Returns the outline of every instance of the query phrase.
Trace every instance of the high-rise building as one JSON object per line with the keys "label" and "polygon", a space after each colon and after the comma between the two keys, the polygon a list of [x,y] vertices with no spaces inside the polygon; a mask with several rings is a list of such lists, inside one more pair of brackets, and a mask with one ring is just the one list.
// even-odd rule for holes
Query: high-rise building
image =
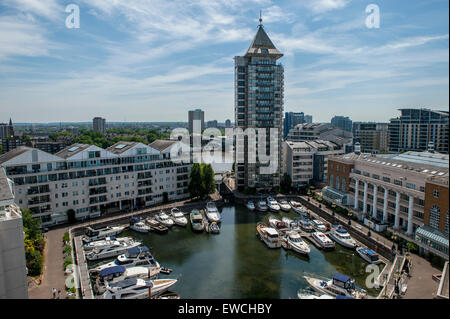
{"label": "high-rise building", "polygon": [[5,123],[0,123],[0,139],[5,139],[14,136],[14,131],[12,121],[10,118],[9,124]]}
{"label": "high-rise building", "polygon": [[353,133],[354,139],[360,143],[361,151],[367,153],[380,153],[388,152],[389,133],[388,128],[389,123],[362,122],[353,122]]}
{"label": "high-rise building", "polygon": [[304,123],[308,124],[312,124],[313,120],[312,115],[304,115]]}
{"label": "high-rise building", "polygon": [[448,154],[449,150],[449,111],[433,111],[429,109],[416,109],[408,108],[406,109],[400,109],[401,116],[390,120],[389,129],[389,149],[391,152],[414,151],[426,151],[430,142],[434,142],[435,151]]}
{"label": "high-rise building", "polygon": [[[238,147],[235,153],[236,171],[236,180],[238,189],[253,188],[260,190],[269,190],[280,185],[280,181],[282,158],[282,122],[284,90],[284,69],[282,65],[276,63],[283,55],[272,42],[265,31],[261,19],[258,30],[250,46],[245,55],[235,57],[235,124],[237,128],[242,130],[255,129],[256,133],[255,144],[249,144],[248,135],[243,140],[244,147]],[[265,154],[259,154],[259,149],[264,141],[266,150]],[[263,162],[262,157],[270,157],[270,164]],[[275,133],[279,136],[271,138],[271,132]],[[260,136],[265,132],[265,141]],[[270,152],[271,145],[276,150]],[[270,165],[274,169],[262,167]],[[256,160],[252,160],[255,153]]]}
{"label": "high-rise building", "polygon": [[230,128],[231,126],[231,120],[229,119],[228,118],[225,122],[225,126],[226,128]]}
{"label": "high-rise building", "polygon": [[303,124],[305,122],[304,119],[304,113],[302,112],[298,113],[294,112],[287,112],[285,113],[284,124],[284,139],[288,136],[290,129],[294,127],[299,124]]}
{"label": "high-rise building", "polygon": [[201,123],[201,128],[200,126],[201,132],[198,132],[201,134],[205,128],[204,117],[204,111],[203,111],[200,109],[195,109],[197,110],[192,110],[188,112],[188,124],[189,134],[190,132],[191,136],[194,131],[194,121],[200,121]]}
{"label": "high-rise building", "polygon": [[106,132],[106,120],[103,118],[99,117],[95,117],[93,120],[93,130],[96,131],[100,132],[103,134],[107,133]]}
{"label": "high-rise building", "polygon": [[28,299],[28,289],[27,274],[24,243],[24,234],[21,210],[14,204],[14,189],[13,182],[7,178],[4,169],[0,167],[0,299]]}
{"label": "high-rise building", "polygon": [[349,117],[339,116],[334,116],[331,120],[331,125],[332,125],[343,130],[351,132],[352,130],[352,122],[350,118]]}
{"label": "high-rise building", "polygon": [[216,120],[210,120],[212,121],[208,121],[207,124],[207,128],[217,128],[218,126],[218,121]]}

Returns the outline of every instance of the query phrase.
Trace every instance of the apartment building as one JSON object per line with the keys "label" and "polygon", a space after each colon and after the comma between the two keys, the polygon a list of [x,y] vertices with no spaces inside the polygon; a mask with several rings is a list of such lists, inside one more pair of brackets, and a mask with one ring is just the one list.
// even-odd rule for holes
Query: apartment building
{"label": "apartment building", "polygon": [[434,249],[436,253],[448,256],[448,199],[449,157],[445,154],[426,152],[411,152],[389,157],[382,157],[365,153],[357,154],[353,153],[329,158],[329,168],[328,185],[322,192],[326,197],[353,210],[364,221],[369,225],[368,219],[376,225],[383,225],[412,241],[418,233],[426,236],[426,240],[416,241],[425,249]]}
{"label": "apartment building", "polygon": [[389,149],[391,152],[412,151],[426,151],[430,142],[433,142],[436,151],[442,153],[448,154],[449,136],[449,111],[436,111],[428,109],[418,109],[406,108],[399,110],[402,116],[390,120],[389,129]]}
{"label": "apartment building", "polygon": [[40,218],[44,227],[67,222],[67,211],[74,209],[77,219],[95,218],[101,215],[124,210],[149,206],[163,201],[166,192],[169,200],[178,200],[189,196],[187,188],[191,164],[177,163],[171,160],[171,147],[179,147],[180,142],[156,140],[149,145],[133,142],[119,142],[106,149],[86,144],[74,144],[55,154],[50,154],[37,149],[21,147],[0,157],[0,165],[5,168],[7,176],[15,182],[16,203],[23,209],[29,208],[36,218]]}
{"label": "apartment building", "polygon": [[[282,157],[282,148],[284,92],[284,67],[278,61],[283,55],[275,46],[267,34],[261,20],[257,32],[245,55],[235,57],[235,119],[236,127],[245,131],[249,129],[256,129],[256,145],[249,143],[247,137],[236,137],[236,144],[237,148],[235,153],[236,173],[236,182],[238,189],[242,191],[246,188],[255,188],[259,190],[270,190],[280,185]],[[261,159],[266,156],[270,158],[266,163]],[[256,161],[250,158],[256,153]],[[271,138],[271,132],[278,135]],[[260,137],[264,131],[265,138]],[[260,150],[265,146],[265,152]]]}
{"label": "apartment building", "polygon": [[284,172],[288,174],[291,178],[293,187],[298,187],[313,182],[327,182],[328,166],[328,156],[335,155],[344,154],[344,150],[342,146],[329,141],[317,140],[312,141],[294,142],[288,141],[284,142],[283,147],[284,163]]}
{"label": "apartment building", "polygon": [[384,153],[389,151],[389,131],[388,129],[389,123],[362,122],[353,122],[353,133],[354,139],[360,143],[361,149],[362,152],[373,153]]}
{"label": "apartment building", "polygon": [[333,126],[329,123],[321,123],[309,124],[305,123],[297,125],[290,130],[288,135],[287,140],[295,142],[304,141],[317,140],[317,139],[330,141],[340,145],[352,144],[352,133]]}
{"label": "apartment building", "polygon": [[24,235],[21,211],[14,203],[14,191],[13,182],[7,178],[4,169],[0,168],[0,299],[28,299],[28,290],[27,275],[24,242]]}
{"label": "apartment building", "polygon": [[334,116],[331,120],[331,125],[337,128],[339,128],[346,131],[352,131],[352,121],[349,117],[339,116]]}
{"label": "apartment building", "polygon": [[106,119],[99,117],[95,117],[93,120],[93,130],[101,133],[104,134],[106,133]]}
{"label": "apartment building", "polygon": [[304,118],[305,116],[303,112],[285,112],[284,125],[283,131],[284,133],[284,137],[285,139],[288,135],[291,128],[295,127],[296,125],[305,123],[305,119]]}

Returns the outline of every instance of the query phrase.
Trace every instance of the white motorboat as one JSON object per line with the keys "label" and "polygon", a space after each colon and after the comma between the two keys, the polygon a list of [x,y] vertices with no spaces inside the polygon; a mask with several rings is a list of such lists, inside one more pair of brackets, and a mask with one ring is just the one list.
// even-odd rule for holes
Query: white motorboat
{"label": "white motorboat", "polygon": [[88,226],[86,229],[85,234],[82,239],[84,243],[88,243],[93,241],[97,241],[105,238],[117,235],[122,232],[125,228],[125,226],[109,226],[97,229],[91,228],[93,227]]}
{"label": "white motorboat", "polygon": [[205,211],[205,213],[207,218],[210,222],[214,222],[218,223],[221,221],[221,217],[219,212],[214,202],[210,201],[206,204]]}
{"label": "white motorboat", "polygon": [[142,221],[138,221],[140,222],[135,223],[131,225],[130,224],[130,229],[131,229],[138,232],[143,233],[147,233],[152,229]]}
{"label": "white motorboat", "polygon": [[320,232],[324,232],[327,231],[327,228],[323,222],[317,219],[313,219],[312,221],[312,225],[316,231]]}
{"label": "white motorboat", "polygon": [[120,255],[113,261],[96,267],[90,270],[90,274],[94,276],[100,272],[104,269],[116,266],[123,266],[126,268],[138,266],[149,267],[159,271],[161,267],[151,254],[149,248],[145,246],[141,246],[130,249],[124,254]]}
{"label": "white motorboat", "polygon": [[204,229],[203,217],[201,213],[198,210],[194,209],[193,211],[192,209],[190,216],[191,226],[194,231],[198,232],[202,232]]}
{"label": "white motorboat", "polygon": [[345,247],[352,249],[354,249],[357,245],[356,241],[352,238],[345,228],[339,225],[332,227],[330,232],[328,236],[339,244]]}
{"label": "white motorboat", "polygon": [[109,247],[101,249],[94,249],[90,251],[90,252],[86,254],[86,259],[90,261],[95,260],[99,260],[108,258],[115,257],[124,253],[128,250],[137,247],[141,245],[141,243],[136,241],[132,241],[128,242],[117,242],[117,245],[113,245]]}
{"label": "white motorboat", "polygon": [[219,223],[213,222],[212,221],[209,225],[209,230],[212,234],[216,234],[220,233],[220,228],[218,224]]}
{"label": "white motorboat", "polygon": [[359,255],[367,262],[371,264],[378,264],[382,262],[379,258],[378,254],[374,251],[367,248],[359,247],[357,247],[356,250]]}
{"label": "white motorboat", "polygon": [[281,208],[280,207],[275,199],[271,197],[268,197],[266,201],[267,201],[267,205],[270,211],[275,212],[279,212]]}
{"label": "white motorboat", "polygon": [[283,234],[288,231],[290,230],[289,225],[282,221],[272,216],[269,216],[268,221],[268,225],[273,228],[277,230],[279,234]]}
{"label": "white motorboat", "polygon": [[355,283],[350,277],[342,274],[335,274],[332,279],[322,279],[305,276],[304,277],[308,283],[312,288],[320,293],[326,294],[334,297],[341,296],[345,296],[350,298],[359,299],[367,298],[367,294],[364,290],[356,288]]}
{"label": "white motorboat", "polygon": [[266,226],[260,223],[257,226],[257,232],[260,239],[270,248],[280,248],[281,246],[281,242],[280,237],[276,229],[269,227]]}
{"label": "white motorboat", "polygon": [[308,213],[307,209],[304,207],[299,203],[295,201],[290,201],[290,205],[291,205],[293,211],[298,214],[304,217],[307,217]]}
{"label": "white motorboat", "polygon": [[168,290],[172,286],[178,281],[175,279],[166,279],[146,280],[139,278],[132,278],[114,283],[106,283],[106,290],[102,297],[105,299],[146,299],[150,297],[157,296]]}
{"label": "white motorboat", "polygon": [[255,206],[253,201],[249,200],[248,202],[247,200],[246,206],[248,210],[253,211],[255,210]]}
{"label": "white motorboat", "polygon": [[297,223],[295,222],[291,219],[287,217],[282,217],[282,222],[286,224],[290,230],[294,229]]}
{"label": "white motorboat", "polygon": [[172,208],[171,211],[171,216],[173,220],[176,225],[184,227],[187,225],[188,221],[187,219],[181,211],[177,208]]}
{"label": "white motorboat", "polygon": [[256,210],[262,212],[267,212],[268,208],[268,207],[265,201],[261,200],[256,204]]}
{"label": "white motorboat", "polygon": [[94,291],[98,294],[104,293],[106,289],[106,283],[113,283],[132,278],[136,278],[151,279],[155,278],[160,274],[159,269],[154,269],[147,267],[140,266],[136,267],[131,267],[127,268],[123,266],[113,266],[102,270],[95,279]]}
{"label": "white motorboat", "polygon": [[312,239],[324,250],[333,250],[335,249],[335,245],[333,241],[327,237],[324,233],[320,232],[314,232],[312,235]]}
{"label": "white motorboat", "polygon": [[83,246],[85,251],[90,251],[94,249],[102,249],[110,247],[116,245],[121,242],[131,242],[132,238],[131,237],[127,237],[117,238],[114,236],[110,237],[107,237],[104,239],[87,243]]}
{"label": "white motorboat", "polygon": [[282,199],[281,200],[277,202],[279,206],[282,211],[289,212],[291,208],[291,205],[286,201],[288,200]]}
{"label": "white motorboat", "polygon": [[302,219],[299,221],[299,225],[302,230],[309,233],[315,232],[315,230],[311,223],[312,222],[308,219]]}
{"label": "white motorboat", "polygon": [[336,298],[326,294],[317,292],[313,290],[300,289],[297,293],[298,298],[301,299],[307,300],[318,299],[336,299]]}
{"label": "white motorboat", "polygon": [[304,255],[308,255],[309,254],[311,250],[309,245],[305,242],[299,234],[300,233],[293,231],[287,232],[287,236],[283,238],[283,239],[287,245],[287,248],[290,249],[294,250],[296,252]]}
{"label": "white motorboat", "polygon": [[156,220],[162,225],[166,227],[170,227],[174,225],[174,221],[165,213],[162,211],[156,216]]}

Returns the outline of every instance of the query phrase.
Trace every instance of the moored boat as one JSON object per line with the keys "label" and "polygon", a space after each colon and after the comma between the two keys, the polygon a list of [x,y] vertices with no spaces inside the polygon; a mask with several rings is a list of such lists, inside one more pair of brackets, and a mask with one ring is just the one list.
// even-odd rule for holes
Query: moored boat
{"label": "moored boat", "polygon": [[322,293],[317,292],[317,291],[305,289],[300,289],[297,293],[298,298],[301,299],[307,300],[316,299],[335,299],[335,297]]}
{"label": "moored boat", "polygon": [[279,212],[281,208],[280,207],[275,199],[271,197],[266,198],[268,209],[273,212]]}
{"label": "moored boat", "polygon": [[329,237],[335,241],[339,244],[345,247],[352,249],[354,249],[357,245],[356,241],[352,238],[345,228],[339,225],[336,225],[331,228],[330,234],[329,232]]}
{"label": "moored boat", "polygon": [[313,219],[312,221],[312,225],[316,231],[320,232],[324,232],[327,231],[327,228],[325,224],[321,221],[317,219]]}
{"label": "moored boat", "polygon": [[134,240],[130,237],[125,237],[117,238],[114,236],[110,237],[106,237],[105,239],[94,241],[84,244],[83,248],[84,248],[85,251],[90,251],[94,249],[102,249],[116,245],[121,242],[130,242]]}
{"label": "moored boat", "polygon": [[216,234],[220,233],[220,229],[219,225],[215,222],[213,222],[209,224],[209,229],[211,233]]}
{"label": "moored boat", "polygon": [[272,216],[269,216],[268,221],[269,226],[275,229],[280,233],[278,234],[282,234],[290,230],[289,225],[282,221]]}
{"label": "moored boat", "polygon": [[202,215],[198,210],[194,209],[193,211],[192,209],[190,216],[191,226],[194,231],[201,232],[204,230],[203,216]]}
{"label": "moored boat", "polygon": [[171,227],[174,225],[174,221],[165,213],[162,210],[158,215],[157,213],[156,219],[161,225],[167,227]]}
{"label": "moored boat", "polygon": [[303,276],[312,288],[320,293],[326,294],[335,297],[341,295],[352,298],[359,299],[367,298],[367,294],[364,290],[356,288],[355,283],[350,277],[342,274],[335,274],[332,279],[321,279],[307,276]]}
{"label": "moored boat", "polygon": [[152,229],[142,221],[138,221],[140,222],[135,223],[131,225],[130,224],[130,229],[131,229],[137,232],[143,233],[147,233]]}
{"label": "moored boat", "polygon": [[253,211],[255,210],[255,205],[253,201],[249,200],[248,202],[247,200],[246,206],[248,210]]}
{"label": "moored boat", "polygon": [[302,230],[309,233],[315,232],[315,230],[311,223],[312,222],[308,219],[302,219],[299,221],[299,225]]}
{"label": "moored boat", "polygon": [[294,250],[296,252],[304,255],[308,255],[309,254],[311,250],[309,245],[304,241],[298,232],[293,231],[289,231],[291,232],[286,233],[286,237],[285,237],[281,240],[284,240],[287,245],[287,248],[290,249]]}
{"label": "moored boat", "polygon": [[172,208],[170,213],[173,220],[176,225],[184,227],[186,226],[188,222],[186,217],[184,217],[184,214],[177,208]]}
{"label": "moored boat", "polygon": [[206,204],[205,211],[205,213],[207,218],[209,221],[218,223],[221,221],[221,217],[219,212],[214,202],[210,201]]}
{"label": "moored boat", "polygon": [[291,205],[286,201],[288,200],[282,199],[278,201],[278,204],[281,210],[287,212],[289,212],[291,208]]}
{"label": "moored boat", "polygon": [[381,263],[381,260],[379,258],[378,254],[374,251],[367,248],[359,247],[357,247],[356,250],[357,252],[360,256],[362,258],[367,262],[371,264],[377,264]]}
{"label": "moored boat", "polygon": [[256,210],[262,212],[266,212],[268,211],[268,207],[265,201],[261,200],[257,202],[256,206]]}
{"label": "moored boat", "polygon": [[335,249],[335,245],[333,241],[327,237],[324,233],[320,232],[314,232],[311,239],[315,241],[319,246],[321,249],[326,250],[333,250]]}
{"label": "moored boat", "polygon": [[151,297],[160,295],[166,291],[178,281],[175,279],[166,279],[146,280],[139,278],[131,278],[115,283],[107,284],[105,293],[102,295],[103,299],[145,299]]}
{"label": "moored boat", "polygon": [[270,248],[280,248],[281,246],[281,242],[280,237],[277,231],[273,228],[264,225],[260,223],[257,226],[257,232],[260,239]]}
{"label": "moored boat", "polygon": [[124,253],[128,250],[137,247],[141,245],[141,242],[133,241],[129,241],[131,242],[117,242],[117,244],[112,246],[101,249],[96,248],[92,250],[88,253],[86,255],[86,259],[90,261],[97,260],[105,259],[108,258],[115,257]]}
{"label": "moored boat", "polygon": [[85,234],[82,238],[82,239],[84,243],[88,243],[93,241],[97,241],[105,238],[117,235],[122,232],[125,228],[125,226],[109,226],[101,228],[95,229],[89,226],[86,229]]}

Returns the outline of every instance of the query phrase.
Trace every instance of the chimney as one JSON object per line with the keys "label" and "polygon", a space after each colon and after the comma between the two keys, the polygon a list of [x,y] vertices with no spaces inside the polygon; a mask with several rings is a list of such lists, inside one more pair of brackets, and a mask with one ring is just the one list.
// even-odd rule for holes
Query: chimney
{"label": "chimney", "polygon": [[428,146],[428,152],[433,153],[435,152],[435,148],[434,143],[433,141],[429,141]]}

